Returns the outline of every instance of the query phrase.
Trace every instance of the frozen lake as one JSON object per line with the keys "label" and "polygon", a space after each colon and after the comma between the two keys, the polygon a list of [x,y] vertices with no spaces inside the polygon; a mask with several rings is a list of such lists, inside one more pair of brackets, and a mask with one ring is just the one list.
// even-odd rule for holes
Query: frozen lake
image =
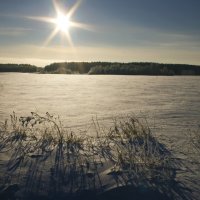
{"label": "frozen lake", "polygon": [[97,116],[100,119],[107,119],[122,114],[134,113],[135,115],[142,114],[155,120],[155,124],[158,124],[164,128],[173,128],[179,132],[183,129],[197,126],[200,121],[200,77],[184,76],[172,76],[168,77],[154,76],[110,76],[100,75],[96,76],[82,75],[67,75],[33,74],[11,73],[0,73],[0,120],[7,119],[14,110],[19,116],[25,116],[29,115],[31,111],[37,112],[44,115],[47,111],[52,114],[59,115],[67,126],[75,126],[87,124],[92,118]]}
{"label": "frozen lake", "polygon": [[176,146],[183,146],[183,141],[189,129],[196,129],[200,124],[200,77],[188,76],[132,76],[90,75],[66,75],[44,74],[0,73],[0,121],[6,119],[14,111],[20,116],[28,116],[33,111],[43,115],[47,112],[56,116],[60,116],[66,127],[85,127],[85,125],[91,123],[92,118],[97,118],[105,124],[111,119],[116,116],[124,115],[132,113],[138,116],[145,116],[155,129],[156,134],[160,136],[166,136],[173,141],[165,142],[172,144],[174,141]]}

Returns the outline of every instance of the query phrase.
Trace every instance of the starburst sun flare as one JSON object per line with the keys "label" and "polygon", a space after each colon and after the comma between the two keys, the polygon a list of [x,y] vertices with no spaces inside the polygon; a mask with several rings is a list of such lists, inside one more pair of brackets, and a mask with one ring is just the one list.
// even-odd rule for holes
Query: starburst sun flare
{"label": "starburst sun flare", "polygon": [[56,20],[56,24],[58,29],[63,32],[67,32],[70,27],[70,20],[68,16],[63,14],[64,13],[60,13],[57,17]]}
{"label": "starburst sun flare", "polygon": [[81,2],[80,0],[77,1],[68,11],[68,12],[62,10],[58,5],[57,1],[55,0],[53,0],[53,3],[56,14],[56,17],[52,18],[48,17],[31,17],[33,16],[26,17],[29,19],[40,21],[48,23],[52,23],[55,24],[55,28],[54,29],[50,34],[46,40],[44,44],[44,46],[48,45],[55,36],[60,32],[66,36],[69,44],[72,46],[73,46],[72,40],[70,35],[69,30],[72,27],[74,27],[88,30],[92,29],[87,25],[82,23],[72,21],[71,18],[79,6]]}

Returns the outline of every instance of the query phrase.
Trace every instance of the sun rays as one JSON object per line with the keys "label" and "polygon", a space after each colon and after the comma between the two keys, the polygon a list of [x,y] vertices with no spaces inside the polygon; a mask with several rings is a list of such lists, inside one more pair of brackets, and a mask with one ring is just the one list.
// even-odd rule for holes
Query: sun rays
{"label": "sun rays", "polygon": [[29,16],[26,18],[33,20],[35,20],[47,23],[55,24],[55,27],[46,39],[43,45],[43,46],[47,46],[54,38],[58,33],[65,36],[67,39],[68,43],[72,48],[73,46],[73,42],[70,33],[70,29],[74,27],[74,28],[78,28],[87,30],[91,30],[91,28],[89,25],[74,21],[71,19],[74,14],[79,6],[80,6],[81,0],[79,0],[67,11],[59,6],[56,0],[53,0],[53,4],[56,15],[56,17],[51,17],[41,16],[37,17],[33,16]]}

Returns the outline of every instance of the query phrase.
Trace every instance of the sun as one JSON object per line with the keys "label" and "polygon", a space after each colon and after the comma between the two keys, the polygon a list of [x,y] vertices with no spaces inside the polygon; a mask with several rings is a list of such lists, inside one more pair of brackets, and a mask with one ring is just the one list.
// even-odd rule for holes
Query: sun
{"label": "sun", "polygon": [[75,4],[69,9],[69,7],[67,10],[63,8],[59,7],[57,0],[52,0],[54,7],[56,15],[53,19],[53,17],[39,16],[27,16],[26,18],[33,20],[41,21],[44,22],[54,24],[55,26],[54,28],[48,37],[45,41],[43,46],[44,46],[48,45],[59,32],[66,36],[67,39],[70,46],[73,46],[73,43],[70,34],[70,29],[73,27],[88,30],[89,30],[90,32],[91,28],[89,25],[73,21],[71,19],[73,15],[79,6],[81,2],[81,0],[77,0]]}
{"label": "sun", "polygon": [[56,23],[57,29],[60,30],[60,31],[65,33],[68,32],[68,31],[70,27],[70,20],[69,16],[66,15],[62,13],[59,13],[55,21]]}

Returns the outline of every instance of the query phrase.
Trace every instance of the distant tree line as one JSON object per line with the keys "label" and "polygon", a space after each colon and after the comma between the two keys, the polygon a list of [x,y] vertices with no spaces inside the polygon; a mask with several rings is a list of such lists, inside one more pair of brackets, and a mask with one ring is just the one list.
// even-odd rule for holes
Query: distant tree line
{"label": "distant tree line", "polygon": [[177,64],[166,64],[146,62],[119,63],[115,62],[116,63],[106,62],[64,62],[62,63],[53,63],[44,67],[44,68],[33,66],[35,65],[23,64],[0,64],[0,72],[17,72],[40,73],[64,74],[101,74],[124,75],[200,75],[200,66],[195,65]]}
{"label": "distant tree line", "polygon": [[103,67],[108,65],[111,63],[107,62],[65,62],[63,63],[53,63],[44,67],[44,73],[61,73],[65,72],[69,74],[84,74],[88,73],[91,69],[92,68],[99,65],[103,66]]}
{"label": "distant tree line", "polygon": [[88,73],[89,74],[103,74],[124,75],[200,75],[200,66],[193,65],[179,64],[164,64],[156,63],[144,62],[122,63],[99,62],[98,62],[67,62],[63,63],[54,63],[49,65],[44,68],[44,73],[64,73],[73,74],[77,73],[82,74]]}
{"label": "distant tree line", "polygon": [[40,68],[33,65],[25,64],[0,64],[0,72],[17,72],[28,73],[32,73],[39,72],[40,70]]}
{"label": "distant tree line", "polygon": [[114,63],[116,64],[112,64],[105,66],[103,66],[99,65],[90,69],[89,74],[107,74],[126,75],[200,75],[200,66],[189,65],[179,64],[168,64],[148,63]]}

